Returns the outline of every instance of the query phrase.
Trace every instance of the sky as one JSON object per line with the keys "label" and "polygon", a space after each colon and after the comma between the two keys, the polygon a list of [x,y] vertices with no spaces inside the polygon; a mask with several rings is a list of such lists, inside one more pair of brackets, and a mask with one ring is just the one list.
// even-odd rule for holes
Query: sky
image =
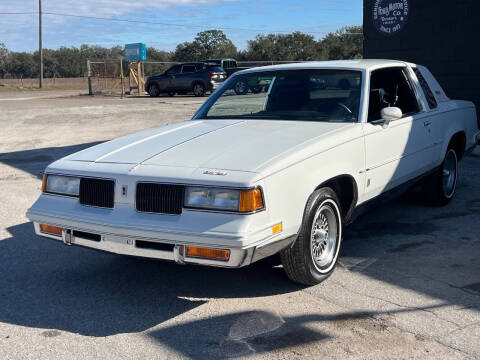
{"label": "sky", "polygon": [[[43,16],[43,47],[55,49],[62,46],[99,45],[107,47],[129,43],[141,42],[161,50],[173,51],[177,44],[186,41],[192,41],[197,32],[210,29],[219,29],[224,31],[229,39],[240,49],[246,49],[248,39],[253,39],[257,34],[278,33],[288,33],[296,30],[312,34],[318,39],[344,26],[362,25],[362,0],[299,0],[295,1],[279,0],[42,0]],[[0,0],[0,43],[4,43],[10,51],[35,51],[38,47],[38,0]],[[139,22],[123,22],[84,18],[82,16],[101,18],[131,20]]]}

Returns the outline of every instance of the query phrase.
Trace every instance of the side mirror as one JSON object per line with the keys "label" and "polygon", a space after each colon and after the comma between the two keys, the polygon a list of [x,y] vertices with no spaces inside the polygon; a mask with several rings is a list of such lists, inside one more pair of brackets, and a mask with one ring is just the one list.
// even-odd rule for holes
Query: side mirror
{"label": "side mirror", "polygon": [[388,124],[389,122],[397,120],[402,118],[403,114],[400,108],[396,107],[386,107],[381,110],[381,115],[382,119],[385,121],[385,124]]}

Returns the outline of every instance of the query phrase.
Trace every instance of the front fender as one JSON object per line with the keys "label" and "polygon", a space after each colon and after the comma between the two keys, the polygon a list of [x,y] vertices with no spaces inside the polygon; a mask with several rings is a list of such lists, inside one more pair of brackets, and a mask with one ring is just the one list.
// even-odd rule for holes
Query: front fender
{"label": "front fender", "polygon": [[311,194],[321,185],[332,179],[345,175],[351,176],[357,185],[358,202],[360,202],[364,193],[365,179],[364,165],[365,161],[363,138],[358,138],[316,155],[272,175],[265,179],[266,202],[273,218],[281,220],[287,233],[292,234],[298,233],[303,217],[305,206]]}

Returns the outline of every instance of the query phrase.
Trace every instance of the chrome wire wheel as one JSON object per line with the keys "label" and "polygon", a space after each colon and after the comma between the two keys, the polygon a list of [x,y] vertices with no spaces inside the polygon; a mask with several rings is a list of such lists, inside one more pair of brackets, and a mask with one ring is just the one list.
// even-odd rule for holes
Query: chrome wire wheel
{"label": "chrome wire wheel", "polygon": [[335,264],[335,260],[338,254],[339,246],[340,232],[339,215],[338,208],[334,202],[326,199],[318,208],[313,219],[311,228],[310,245],[310,250],[312,259],[315,266],[318,271],[324,273],[330,271],[331,267]]}
{"label": "chrome wire wheel", "polygon": [[456,153],[452,148],[447,153],[444,160],[442,172],[442,179],[443,189],[444,193],[447,198],[451,198],[455,192],[457,177],[457,171],[458,163]]}

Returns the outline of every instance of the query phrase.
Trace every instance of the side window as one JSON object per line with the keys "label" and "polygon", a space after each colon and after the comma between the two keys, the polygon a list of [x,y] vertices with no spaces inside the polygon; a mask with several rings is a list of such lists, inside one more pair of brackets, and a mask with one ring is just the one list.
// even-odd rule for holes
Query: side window
{"label": "side window", "polygon": [[426,80],[419,69],[415,67],[413,69],[421,86],[424,93],[430,109],[435,109],[438,105],[438,104],[432,91]]}
{"label": "side window", "polygon": [[411,115],[420,111],[419,105],[413,88],[403,68],[399,67],[397,68],[387,68],[374,71],[371,76],[368,117],[369,122],[381,119],[381,110],[386,107],[392,106],[400,108],[404,115]]}
{"label": "side window", "polygon": [[169,75],[174,75],[179,73],[181,69],[181,66],[180,65],[176,65],[172,67],[166,71],[166,74]]}
{"label": "side window", "polygon": [[196,68],[195,65],[184,65],[182,68],[182,73],[192,73],[196,72]]}

